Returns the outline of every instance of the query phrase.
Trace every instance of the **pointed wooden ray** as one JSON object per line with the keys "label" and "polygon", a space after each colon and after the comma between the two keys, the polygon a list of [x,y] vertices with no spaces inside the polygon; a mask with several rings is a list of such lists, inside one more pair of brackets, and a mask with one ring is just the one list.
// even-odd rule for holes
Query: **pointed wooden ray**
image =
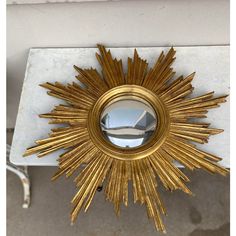
{"label": "pointed wooden ray", "polygon": [[91,93],[99,96],[103,94],[104,92],[108,90],[108,87],[104,80],[102,79],[96,69],[90,68],[92,69],[84,69],[84,70],[74,65],[74,68],[78,71],[80,75],[75,77],[86,86],[87,90]]}
{"label": "pointed wooden ray", "polygon": [[146,60],[142,60],[139,56],[137,51],[135,48],[134,53],[133,60],[130,58],[128,58],[128,69],[126,77],[126,84],[133,84],[142,85],[144,79],[146,75],[148,63],[147,64]]}
{"label": "pointed wooden ray", "polygon": [[159,57],[156,63],[153,68],[149,70],[142,84],[145,87],[151,90],[156,92],[164,86],[166,82],[167,82],[172,78],[175,73],[171,67],[170,67],[173,62],[174,62],[175,58],[174,59],[175,51],[172,47],[167,54],[165,57],[163,52],[162,52]]}
{"label": "pointed wooden ray", "polygon": [[[78,215],[78,214],[83,206],[83,204],[85,208],[85,212],[87,210],[90,204],[98,186],[103,182],[108,170],[109,170],[112,160],[106,156],[101,153],[98,154],[94,156],[96,157],[89,163],[88,164],[83,171],[78,177],[76,180],[77,186],[80,187],[79,190],[72,200],[72,202],[75,206],[71,214],[71,218],[72,222],[74,222]],[[85,201],[86,198],[86,203]]]}
{"label": "pointed wooden ray", "polygon": [[122,62],[121,60],[113,59],[111,54],[110,50],[106,51],[105,47],[101,45],[98,45],[101,55],[100,56],[97,52],[96,56],[102,68],[102,70],[103,76],[105,80],[109,87],[110,88],[112,88],[116,86],[124,84],[125,80],[125,76],[123,70]]}

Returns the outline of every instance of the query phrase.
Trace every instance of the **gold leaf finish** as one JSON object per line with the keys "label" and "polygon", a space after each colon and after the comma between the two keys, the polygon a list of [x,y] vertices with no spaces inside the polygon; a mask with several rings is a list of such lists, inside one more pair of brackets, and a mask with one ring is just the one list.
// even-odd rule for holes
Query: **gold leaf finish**
{"label": "gold leaf finish", "polygon": [[[82,208],[87,212],[98,187],[104,184],[104,190],[107,200],[113,202],[116,214],[119,215],[121,202],[127,207],[129,199],[128,192],[129,181],[133,189],[133,201],[146,205],[148,217],[154,221],[157,230],[166,231],[161,219],[161,214],[167,214],[157,189],[159,182],[163,184],[165,188],[171,191],[179,189],[186,193],[192,195],[191,191],[185,184],[191,180],[175,165],[176,161],[191,170],[201,168],[212,173],[218,173],[225,176],[229,171],[216,163],[222,159],[198,149],[193,142],[202,144],[207,142],[210,135],[214,135],[224,131],[220,129],[210,128],[210,124],[193,122],[192,118],[205,118],[209,109],[218,107],[220,103],[226,102],[226,96],[214,97],[212,92],[193,98],[186,97],[193,92],[192,82],[195,72],[186,77],[181,76],[176,79],[172,79],[175,73],[171,66],[175,59],[175,51],[172,47],[166,55],[162,51],[153,68],[148,68],[148,62],[140,58],[136,49],[133,58],[128,58],[128,68],[126,74],[123,69],[122,61],[112,57],[111,52],[106,50],[104,46],[98,45],[100,53],[95,54],[102,68],[102,76],[95,68],[84,69],[74,66],[79,75],[75,77],[82,83],[84,87],[75,82],[65,85],[58,82],[41,84],[41,86],[49,90],[48,95],[67,101],[67,105],[58,105],[50,112],[39,116],[50,119],[49,124],[65,124],[65,126],[53,129],[48,138],[36,141],[36,146],[27,149],[24,156],[38,153],[38,157],[42,157],[59,149],[68,149],[58,159],[59,171],[52,177],[53,181],[62,175],[69,176],[76,174],[74,181],[79,190],[71,201],[74,207],[71,214],[71,221],[74,222]],[[124,98],[142,99],[152,106],[158,118],[158,127],[148,142],[141,146],[135,148],[127,149],[113,145],[105,139],[100,127],[100,117],[103,110],[109,103]],[[84,167],[81,172],[78,167]]]}

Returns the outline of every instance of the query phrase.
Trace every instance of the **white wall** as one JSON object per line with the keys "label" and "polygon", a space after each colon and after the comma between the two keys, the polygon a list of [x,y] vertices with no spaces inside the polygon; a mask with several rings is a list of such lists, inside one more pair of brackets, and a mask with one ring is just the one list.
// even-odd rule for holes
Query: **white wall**
{"label": "white wall", "polygon": [[177,0],[167,1],[161,0],[159,1],[132,1],[110,2],[97,2],[75,3],[59,4],[7,5],[7,97],[8,109],[7,113],[8,117],[7,127],[14,127],[20,96],[27,56],[28,51],[30,47],[93,47],[98,43],[102,43],[108,46],[155,46],[178,45],[216,45],[229,44],[229,0],[207,0],[203,1],[189,0]]}
{"label": "white wall", "polygon": [[89,2],[106,1],[118,1],[116,0],[6,0],[7,4],[33,4],[46,3],[44,4],[53,3],[67,3],[84,2]]}

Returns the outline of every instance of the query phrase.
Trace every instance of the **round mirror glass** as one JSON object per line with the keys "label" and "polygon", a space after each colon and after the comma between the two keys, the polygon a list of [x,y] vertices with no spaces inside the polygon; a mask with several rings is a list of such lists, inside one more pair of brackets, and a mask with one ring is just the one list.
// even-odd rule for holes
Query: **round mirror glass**
{"label": "round mirror glass", "polygon": [[101,115],[100,125],[103,132],[107,140],[113,144],[120,147],[125,148],[131,148],[138,147],[144,144],[149,140],[156,128],[157,124],[157,118],[155,113],[151,105],[141,99],[124,99],[111,103],[107,105]]}

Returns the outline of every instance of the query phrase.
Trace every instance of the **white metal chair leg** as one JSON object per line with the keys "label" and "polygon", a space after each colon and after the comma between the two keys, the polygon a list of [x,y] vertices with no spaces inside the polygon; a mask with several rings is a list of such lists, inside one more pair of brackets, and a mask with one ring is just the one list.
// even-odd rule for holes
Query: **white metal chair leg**
{"label": "white metal chair leg", "polygon": [[[23,186],[24,196],[24,201],[22,205],[23,208],[28,208],[30,204],[30,181],[27,169],[27,166],[24,166],[24,168],[20,168],[7,161],[7,170],[8,170],[14,173],[19,177],[21,181]],[[10,152],[10,145],[7,145],[7,157],[9,156]]]}

